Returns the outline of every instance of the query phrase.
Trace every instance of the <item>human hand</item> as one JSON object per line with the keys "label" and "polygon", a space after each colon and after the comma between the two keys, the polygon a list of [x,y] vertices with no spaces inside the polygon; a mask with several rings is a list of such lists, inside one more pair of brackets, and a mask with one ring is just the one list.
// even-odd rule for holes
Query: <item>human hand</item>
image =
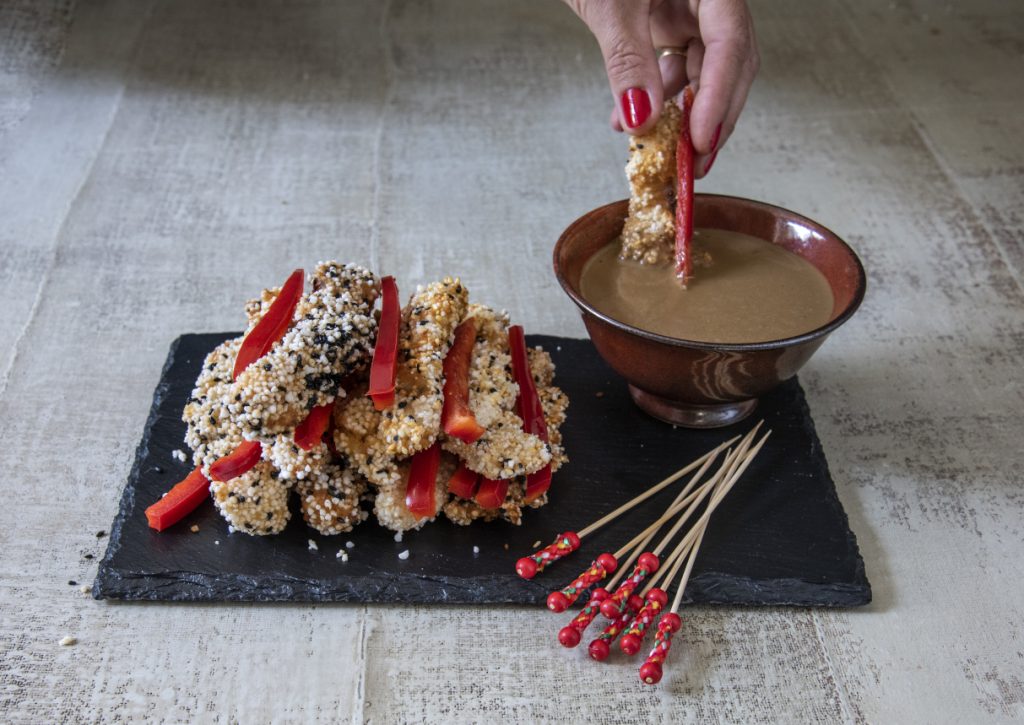
{"label": "human hand", "polygon": [[[615,106],[612,116],[612,127],[637,135],[645,133],[656,123],[666,97],[675,97],[691,80],[697,88],[690,123],[692,141],[697,153],[695,162],[696,176],[701,177],[709,171],[719,150],[732,133],[759,67],[759,58],[752,20],[744,0],[565,0],[595,35],[603,55]],[[666,55],[658,60],[655,47],[686,48],[686,55]]]}

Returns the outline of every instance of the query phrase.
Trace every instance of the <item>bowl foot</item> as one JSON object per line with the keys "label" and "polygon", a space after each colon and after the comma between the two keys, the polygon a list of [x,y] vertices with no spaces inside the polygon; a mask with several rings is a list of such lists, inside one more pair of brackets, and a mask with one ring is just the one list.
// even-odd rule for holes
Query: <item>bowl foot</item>
{"label": "bowl foot", "polygon": [[716,428],[728,426],[743,420],[753,412],[758,402],[756,398],[735,402],[730,402],[717,405],[697,405],[669,399],[646,392],[629,384],[629,392],[636,405],[651,416],[670,424],[691,428]]}

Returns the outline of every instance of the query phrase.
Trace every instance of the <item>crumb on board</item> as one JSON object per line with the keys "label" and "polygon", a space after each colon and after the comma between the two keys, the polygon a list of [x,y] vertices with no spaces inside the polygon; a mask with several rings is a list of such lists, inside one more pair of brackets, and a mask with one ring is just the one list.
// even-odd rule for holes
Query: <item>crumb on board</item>
{"label": "crumb on board", "polygon": [[394,541],[397,542],[401,542],[403,538],[403,533],[404,532],[400,531],[394,535]]}
{"label": "crumb on board", "polygon": [[177,460],[182,463],[186,462],[186,454],[180,449],[176,449],[171,452],[171,456]]}
{"label": "crumb on board", "polygon": [[542,540],[538,540],[533,543],[531,548],[537,549],[542,544]]}
{"label": "crumb on board", "polygon": [[480,550],[479,546],[475,545],[473,547],[473,551],[474,555],[479,554]]}
{"label": "crumb on board", "polygon": [[336,558],[340,559],[344,563],[348,562],[349,558],[347,552],[343,549],[339,549],[336,554]]}
{"label": "crumb on board", "polygon": [[220,541],[219,540],[215,540],[214,544],[216,545],[220,545]]}
{"label": "crumb on board", "polygon": [[317,543],[312,539],[308,539],[307,544],[308,550],[313,551],[317,551],[318,547]]}
{"label": "crumb on board", "polygon": [[604,397],[605,393],[602,391],[598,391],[595,393],[595,397],[600,398]]}
{"label": "crumb on board", "polygon": [[410,554],[408,549],[406,549],[398,554],[398,558],[401,560],[406,560],[408,559]]}
{"label": "crumb on board", "polygon": [[200,529],[198,525],[194,524],[190,527],[190,531],[193,533],[198,533]]}
{"label": "crumb on board", "polygon": [[59,641],[60,646],[71,646],[77,644],[78,641],[76,637],[66,636]]}
{"label": "crumb on board", "polygon": [[355,547],[355,546],[354,542],[350,541],[346,541],[345,546],[347,549],[351,549]]}
{"label": "crumb on board", "polygon": [[503,547],[506,552],[507,551],[509,550],[509,545],[507,542],[503,544]]}
{"label": "crumb on board", "polygon": [[83,594],[89,594],[93,591],[91,585],[82,585],[80,588],[80,592]]}

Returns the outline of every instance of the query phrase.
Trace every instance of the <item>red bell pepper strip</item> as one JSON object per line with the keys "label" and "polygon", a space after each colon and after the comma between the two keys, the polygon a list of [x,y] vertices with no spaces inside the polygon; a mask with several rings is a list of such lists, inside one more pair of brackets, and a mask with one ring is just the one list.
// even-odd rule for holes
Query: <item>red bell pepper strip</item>
{"label": "red bell pepper strip", "polygon": [[314,407],[303,421],[294,430],[294,441],[302,449],[308,451],[320,444],[331,420],[334,404],[332,403]]}
{"label": "red bell pepper strip", "polygon": [[449,480],[447,486],[447,490],[453,494],[467,500],[472,500],[476,492],[479,479],[479,474],[469,469],[462,463]]}
{"label": "red bell pepper strip", "polygon": [[296,269],[286,280],[277,297],[263,316],[245,337],[237,354],[233,371],[233,380],[237,378],[248,366],[268,353],[275,343],[284,336],[291,324],[295,309],[302,296],[304,284],[304,270]]}
{"label": "red bell pepper strip", "polygon": [[691,245],[693,233],[694,175],[694,152],[690,130],[690,117],[694,99],[692,87],[688,85],[684,90],[682,116],[680,123],[680,132],[676,152],[677,183],[675,223],[675,255],[676,275],[682,282],[684,286],[693,275]]}
{"label": "red bell pepper strip", "polygon": [[468,444],[476,441],[485,433],[485,429],[479,425],[469,405],[469,379],[473,348],[478,330],[476,320],[471,317],[460,324],[455,330],[454,341],[443,362],[444,385],[443,390],[443,405],[441,422],[444,432]]}
{"label": "red bell pepper strip", "polygon": [[495,509],[500,508],[506,497],[510,482],[509,480],[498,480],[482,478],[474,499],[476,503],[485,509]]}
{"label": "red bell pepper strip", "polygon": [[253,468],[260,460],[262,456],[262,444],[258,441],[244,441],[231,453],[215,461],[210,467],[210,478],[219,482],[226,482],[245,473]]}
{"label": "red bell pepper strip", "polygon": [[435,442],[431,447],[412,455],[406,490],[406,504],[408,511],[418,518],[431,517],[435,516],[437,512],[435,505],[435,490],[441,454],[441,447],[439,442]]}
{"label": "red bell pepper strip", "polygon": [[197,467],[184,479],[178,483],[164,496],[145,510],[145,514],[150,527],[158,531],[162,531],[176,523],[197,508],[209,495],[210,481],[203,475],[201,467]]}
{"label": "red bell pepper strip", "polygon": [[[509,339],[514,378],[519,386],[519,396],[517,400],[518,413],[523,422],[523,431],[540,437],[545,443],[549,441],[548,432],[543,410],[529,364],[523,328],[519,324],[509,328]],[[550,463],[541,469],[527,476],[527,483],[525,495],[525,502],[529,503],[545,493],[550,487],[552,474]]]}
{"label": "red bell pepper strip", "polygon": [[387,276],[382,279],[382,306],[380,319],[378,325],[378,332],[371,367],[368,394],[372,399],[376,410],[383,410],[393,405],[395,401],[395,384],[397,372],[398,343],[401,314],[397,284],[392,276]]}

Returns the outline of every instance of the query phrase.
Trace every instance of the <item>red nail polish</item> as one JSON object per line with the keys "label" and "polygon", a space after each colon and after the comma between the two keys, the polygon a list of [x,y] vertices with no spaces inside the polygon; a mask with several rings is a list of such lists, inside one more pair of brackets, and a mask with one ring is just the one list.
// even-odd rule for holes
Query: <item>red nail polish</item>
{"label": "red nail polish", "polygon": [[711,169],[714,162],[718,153],[716,149],[716,151],[712,153],[705,164],[704,169],[704,175],[707,175]]}
{"label": "red nail polish", "polygon": [[722,128],[722,123],[720,122],[716,128],[711,140],[711,144],[710,151],[713,155],[717,150],[719,141]]}
{"label": "red nail polish", "polygon": [[623,113],[626,125],[630,128],[636,128],[640,126],[651,116],[651,101],[645,89],[635,87],[627,90],[622,94],[621,101]]}

